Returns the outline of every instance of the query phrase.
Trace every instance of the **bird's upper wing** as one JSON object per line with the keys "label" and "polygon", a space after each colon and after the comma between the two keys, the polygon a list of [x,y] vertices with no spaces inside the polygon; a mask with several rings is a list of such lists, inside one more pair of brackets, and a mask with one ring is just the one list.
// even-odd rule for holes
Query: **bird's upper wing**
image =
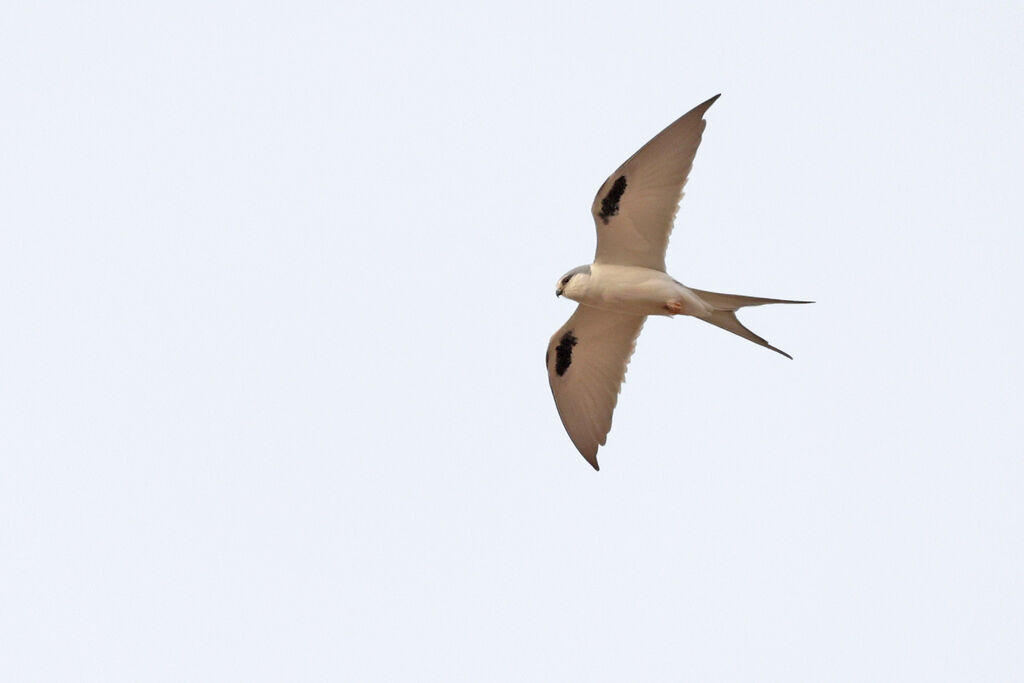
{"label": "bird's upper wing", "polygon": [[598,447],[605,444],[617,399],[635,343],[646,317],[627,315],[579,305],[567,322],[549,341],[546,357],[549,380],[559,415],[573,443],[588,462],[598,470],[597,453]]}
{"label": "bird's upper wing", "polygon": [[597,230],[597,246],[595,263],[637,266],[665,271],[665,252],[686,181],[706,124],[702,116],[719,96],[716,95],[685,114],[652,139],[625,162],[606,180],[597,193],[592,208]]}

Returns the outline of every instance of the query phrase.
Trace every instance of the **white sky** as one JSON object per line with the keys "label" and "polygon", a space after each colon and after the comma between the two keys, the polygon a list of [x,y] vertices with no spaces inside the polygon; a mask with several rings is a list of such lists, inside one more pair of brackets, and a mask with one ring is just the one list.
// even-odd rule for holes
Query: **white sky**
{"label": "white sky", "polygon": [[[1021,322],[1024,13],[1018,3],[573,3],[352,4],[328,3],[5,3],[0,22],[0,679],[14,681],[750,681],[1007,680],[1024,678],[1024,539]],[[574,306],[552,295],[557,276],[593,256],[592,196],[606,175],[664,125],[718,91],[668,254],[670,273],[696,288],[819,301],[815,306],[753,309],[742,319],[796,359],[792,361],[694,320],[651,320],[641,337],[598,474],[576,453],[556,416],[542,361],[545,344]]]}

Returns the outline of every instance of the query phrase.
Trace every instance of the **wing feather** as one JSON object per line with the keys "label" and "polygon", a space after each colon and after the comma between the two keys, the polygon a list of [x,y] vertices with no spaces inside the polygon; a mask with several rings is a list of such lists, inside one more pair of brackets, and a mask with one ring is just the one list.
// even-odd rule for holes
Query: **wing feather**
{"label": "wing feather", "polygon": [[669,237],[688,176],[706,124],[703,115],[720,95],[716,95],[682,116],[649,141],[615,171],[600,188],[592,206],[597,232],[596,263],[636,266],[665,271],[664,259]]}
{"label": "wing feather", "polygon": [[559,415],[573,443],[588,462],[598,470],[597,451],[604,444],[612,422],[612,416],[635,344],[646,317],[626,315],[580,305],[567,322],[550,339],[546,356],[549,381]]}

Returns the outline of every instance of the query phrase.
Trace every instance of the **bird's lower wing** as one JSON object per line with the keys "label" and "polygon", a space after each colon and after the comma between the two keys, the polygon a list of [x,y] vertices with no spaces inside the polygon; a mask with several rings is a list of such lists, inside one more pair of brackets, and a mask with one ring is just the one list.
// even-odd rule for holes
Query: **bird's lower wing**
{"label": "bird's lower wing", "polygon": [[597,451],[606,441],[621,385],[638,336],[645,321],[646,316],[631,316],[579,305],[567,322],[549,341],[546,358],[549,381],[560,418],[573,443],[588,462],[598,470]]}

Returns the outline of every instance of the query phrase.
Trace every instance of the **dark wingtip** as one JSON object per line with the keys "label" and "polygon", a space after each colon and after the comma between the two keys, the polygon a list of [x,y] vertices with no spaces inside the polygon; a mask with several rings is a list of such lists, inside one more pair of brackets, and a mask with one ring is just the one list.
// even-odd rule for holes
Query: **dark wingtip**
{"label": "dark wingtip", "polygon": [[689,113],[699,113],[702,119],[709,107],[721,96],[721,92],[702,103],[693,108]]}

